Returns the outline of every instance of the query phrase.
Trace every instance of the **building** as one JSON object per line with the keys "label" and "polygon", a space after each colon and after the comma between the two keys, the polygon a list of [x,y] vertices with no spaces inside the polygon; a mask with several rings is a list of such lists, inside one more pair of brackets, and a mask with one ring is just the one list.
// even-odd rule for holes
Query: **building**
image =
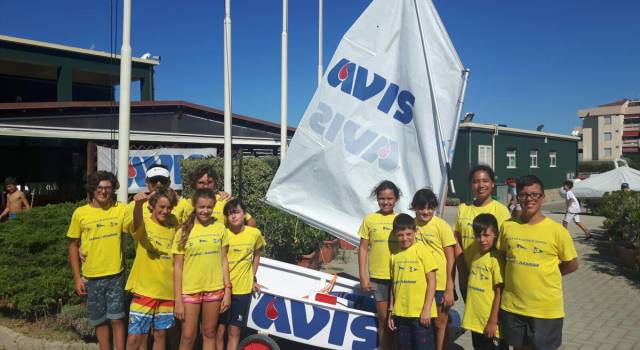
{"label": "building", "polygon": [[545,185],[548,199],[555,198],[562,182],[575,177],[577,169],[577,152],[579,137],[543,132],[512,128],[504,126],[481,124],[470,122],[464,122],[460,125],[452,167],[452,175],[456,191],[455,195],[450,192],[448,196],[458,198],[464,201],[472,200],[468,182],[468,173],[475,165],[484,164],[491,166],[495,170],[497,189],[496,193],[499,200],[506,201],[507,191],[505,181],[509,178],[518,178],[524,175],[531,174],[538,176]]}
{"label": "building", "polygon": [[579,147],[579,155],[581,161],[594,161],[613,160],[614,158],[640,156],[640,100],[625,99],[591,108],[578,110],[578,116],[582,119],[581,140]]}

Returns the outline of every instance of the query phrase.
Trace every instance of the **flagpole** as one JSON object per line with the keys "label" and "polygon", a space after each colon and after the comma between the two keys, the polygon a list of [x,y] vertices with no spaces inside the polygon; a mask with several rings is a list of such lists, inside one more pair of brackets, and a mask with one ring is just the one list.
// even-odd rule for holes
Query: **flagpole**
{"label": "flagpole", "polygon": [[287,69],[288,53],[288,37],[287,39],[288,31],[288,0],[283,0],[282,5],[282,24],[281,47],[281,122],[280,153],[281,161],[285,157],[287,145],[287,123],[288,111],[287,107],[288,93],[288,73]]}
{"label": "flagpole", "polygon": [[130,43],[131,11],[131,0],[124,0],[123,5],[123,26],[122,43],[120,59],[120,89],[119,112],[118,147],[118,170],[117,177],[120,186],[117,193],[117,197],[120,202],[126,203],[128,198],[128,171],[129,157],[130,135],[130,103],[131,97],[130,93],[131,83],[131,57],[132,51]]}
{"label": "flagpole", "polygon": [[319,0],[319,13],[318,36],[318,65],[317,69],[318,77],[318,85],[320,85],[322,81],[323,75],[323,0]]}
{"label": "flagpole", "polygon": [[232,123],[231,78],[231,29],[230,6],[230,0],[225,0],[224,36],[224,155],[224,191],[230,194],[232,193],[232,184],[231,180],[232,174],[232,138],[231,132]]}

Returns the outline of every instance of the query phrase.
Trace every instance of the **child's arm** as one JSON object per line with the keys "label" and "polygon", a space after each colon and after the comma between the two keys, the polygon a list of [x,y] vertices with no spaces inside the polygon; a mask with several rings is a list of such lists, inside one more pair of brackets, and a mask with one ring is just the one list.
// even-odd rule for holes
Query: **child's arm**
{"label": "child's arm", "polygon": [[422,311],[420,317],[420,324],[425,327],[429,327],[431,319],[431,309],[434,299],[435,295],[436,281],[436,276],[435,269],[426,273],[427,285],[427,290],[425,295],[425,299]]}
{"label": "child's arm", "polygon": [[76,238],[71,238],[68,253],[68,257],[72,272],[74,280],[74,288],[76,292],[79,296],[83,296],[87,295],[84,281],[82,279],[80,271],[79,248],[79,244],[80,240]]}
{"label": "child's arm", "polygon": [[221,304],[220,313],[222,313],[229,309],[231,301],[232,288],[230,280],[229,267],[227,255],[229,245],[221,246],[222,260],[222,264],[224,287],[224,296]]}
{"label": "child's arm", "polygon": [[358,257],[359,275],[361,288],[363,292],[369,292],[371,289],[371,285],[370,280],[368,274],[366,270],[367,264],[369,241],[368,239],[361,238],[359,247],[358,252]]}
{"label": "child's arm", "polygon": [[23,208],[26,210],[31,209],[29,202],[26,196],[22,191],[20,194],[20,198],[22,202]]}
{"label": "child's arm", "polygon": [[500,307],[501,301],[501,296],[504,284],[500,283],[494,286],[494,297],[489,318],[485,327],[484,331],[484,335],[488,338],[496,338],[497,329],[498,325],[498,315]]}
{"label": "child's arm", "polygon": [[177,319],[183,321],[184,319],[184,305],[182,299],[182,279],[184,258],[184,254],[173,254],[173,261],[174,271],[173,275],[174,289],[174,295],[175,303],[174,314]]}
{"label": "child's arm", "polygon": [[5,209],[0,215],[0,219],[4,218],[5,216],[9,214],[10,210],[8,203],[7,204],[7,205]]}
{"label": "child's arm", "polygon": [[575,258],[569,261],[564,261],[559,264],[559,268],[562,275],[565,275],[573,272],[577,270],[578,268],[578,263],[577,258]]}
{"label": "child's arm", "polygon": [[462,294],[463,298],[466,298],[466,291],[468,279],[468,273],[465,262],[464,257],[464,253],[462,247],[462,237],[460,231],[454,231],[454,235],[458,243],[455,248],[455,265],[458,271],[459,287]]}
{"label": "child's arm", "polygon": [[[454,275],[455,265],[455,245],[451,246],[444,247],[444,251],[446,259],[446,270],[447,276],[446,287],[444,295],[443,300],[445,308],[454,304],[454,297],[455,279]],[[442,301],[437,301],[438,304]]]}
{"label": "child's arm", "polygon": [[262,249],[258,249],[254,251],[253,264],[253,273],[254,277],[253,290],[255,292],[260,292],[263,287],[264,289],[264,286],[260,285],[257,281],[257,271],[259,267],[260,259],[262,251]]}

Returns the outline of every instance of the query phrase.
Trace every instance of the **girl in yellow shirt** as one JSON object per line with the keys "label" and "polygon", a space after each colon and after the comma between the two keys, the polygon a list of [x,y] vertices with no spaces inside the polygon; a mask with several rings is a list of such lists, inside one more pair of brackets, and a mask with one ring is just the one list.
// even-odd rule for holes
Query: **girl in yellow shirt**
{"label": "girl in yellow shirt", "polygon": [[182,323],[182,331],[180,344],[180,349],[192,349],[197,334],[199,317],[202,309],[202,323],[203,349],[216,349],[216,332],[219,314],[226,311],[230,306],[232,286],[230,282],[227,257],[228,247],[228,240],[224,224],[219,222],[211,216],[215,201],[215,193],[208,189],[198,189],[192,198],[193,211],[181,229],[177,232],[173,241],[174,275],[175,315]]}
{"label": "girl in yellow shirt", "polygon": [[[145,339],[153,323],[154,349],[164,349],[167,330],[174,325],[173,309],[174,301],[172,277],[173,273],[173,265],[171,251],[172,242],[178,225],[177,219],[171,212],[177,201],[177,196],[173,191],[160,185],[151,194],[139,193],[134,196],[133,221],[130,229],[136,244],[136,256],[125,289],[133,293],[130,311],[127,342],[127,349],[138,349]],[[149,218],[144,216],[143,207],[146,200],[151,214]]]}
{"label": "girl in yellow shirt", "polygon": [[[391,234],[393,226],[393,221],[396,215],[394,211],[395,205],[400,195],[400,191],[393,182],[385,180],[375,187],[370,196],[376,198],[380,209],[376,212],[367,215],[360,226],[359,233],[361,239],[358,254],[360,285],[364,292],[372,291],[375,297],[378,320],[378,324],[384,325],[387,319],[390,281],[390,258],[397,245],[396,239]],[[390,349],[391,336],[387,327],[378,327],[378,336],[380,350]]]}
{"label": "girl in yellow shirt", "polygon": [[227,232],[229,244],[229,251],[228,255],[230,279],[233,286],[230,309],[221,315],[217,335],[217,349],[224,349],[224,339],[225,331],[228,330],[227,350],[233,350],[237,349],[241,334],[241,330],[246,323],[253,292],[259,292],[261,286],[257,283],[256,274],[260,261],[260,256],[265,243],[261,233],[258,229],[245,224],[246,207],[240,199],[232,199],[224,206],[224,213],[228,227]]}

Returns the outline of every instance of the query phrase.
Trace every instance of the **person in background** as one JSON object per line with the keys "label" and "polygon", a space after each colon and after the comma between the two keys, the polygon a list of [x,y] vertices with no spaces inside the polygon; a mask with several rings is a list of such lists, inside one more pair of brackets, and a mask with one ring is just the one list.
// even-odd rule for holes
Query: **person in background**
{"label": "person in background", "polygon": [[[87,297],[86,302],[90,324],[94,326],[100,350],[112,350],[112,338],[116,350],[124,350],[125,346],[124,265],[122,246],[122,235],[127,206],[115,200],[115,191],[120,187],[114,174],[104,171],[98,171],[89,176],[86,187],[90,203],[76,209],[73,213],[67,234],[70,240],[68,255],[74,281],[74,289],[78,295]],[[81,270],[80,255],[85,258]]]}
{"label": "person in background", "polygon": [[499,315],[500,330],[506,342],[516,350],[548,350],[557,349],[562,343],[562,334],[564,311],[562,277],[577,270],[578,266],[577,255],[573,241],[567,229],[558,223],[542,214],[541,209],[545,197],[543,182],[534,175],[527,175],[519,179],[517,184],[518,196],[523,211],[520,217],[506,221],[500,229],[498,249],[505,253],[504,288]]}
{"label": "person in background", "polygon": [[516,179],[510,178],[505,181],[509,188],[508,197],[508,208],[510,212],[512,217],[516,217],[520,215],[521,211],[521,207],[517,200]]}
{"label": "person in background", "polygon": [[621,191],[628,192],[630,191],[630,187],[628,183],[622,183],[621,186]]}
{"label": "person in background", "polygon": [[[360,243],[358,254],[359,273],[360,285],[363,292],[373,292],[376,303],[377,316],[379,325],[384,325],[388,318],[390,276],[390,261],[391,253],[397,249],[397,242],[392,233],[393,222],[396,215],[394,211],[396,203],[400,196],[400,191],[393,182],[386,180],[378,184],[371,193],[371,197],[376,198],[379,208],[376,212],[368,214],[364,219],[359,229]],[[378,327],[379,349],[386,350],[390,348],[392,340],[388,327]]]}
{"label": "person in background", "polygon": [[16,179],[12,177],[7,177],[4,181],[5,189],[7,193],[6,198],[6,207],[2,213],[0,213],[0,220],[7,216],[9,220],[17,217],[18,213],[28,210],[31,208],[28,200],[23,192],[18,189]]}
{"label": "person in background", "polygon": [[580,220],[580,216],[581,208],[578,200],[572,191],[573,186],[573,182],[569,180],[563,182],[563,189],[565,193],[566,199],[566,208],[565,215],[563,221],[563,226],[567,229],[569,222],[573,221],[584,232],[586,239],[590,239],[591,235],[590,231]]}
{"label": "person in background", "polygon": [[434,333],[430,328],[432,319],[437,317],[435,298],[437,265],[433,258],[433,253],[427,246],[416,242],[416,226],[414,218],[406,214],[398,214],[393,222],[393,233],[398,243],[399,248],[390,258],[392,286],[390,290],[390,316],[387,321],[389,329],[397,332],[396,337],[398,345],[398,350],[430,350],[435,349]]}
{"label": "person in background", "polygon": [[504,272],[504,256],[496,248],[499,231],[495,217],[490,214],[480,214],[473,220],[473,229],[479,249],[478,253],[472,258],[468,283],[468,292],[462,324],[463,328],[472,332],[472,343],[475,350],[508,350],[508,348],[500,338],[500,333],[498,325],[498,318],[501,301],[501,297],[504,284],[503,278]]}

